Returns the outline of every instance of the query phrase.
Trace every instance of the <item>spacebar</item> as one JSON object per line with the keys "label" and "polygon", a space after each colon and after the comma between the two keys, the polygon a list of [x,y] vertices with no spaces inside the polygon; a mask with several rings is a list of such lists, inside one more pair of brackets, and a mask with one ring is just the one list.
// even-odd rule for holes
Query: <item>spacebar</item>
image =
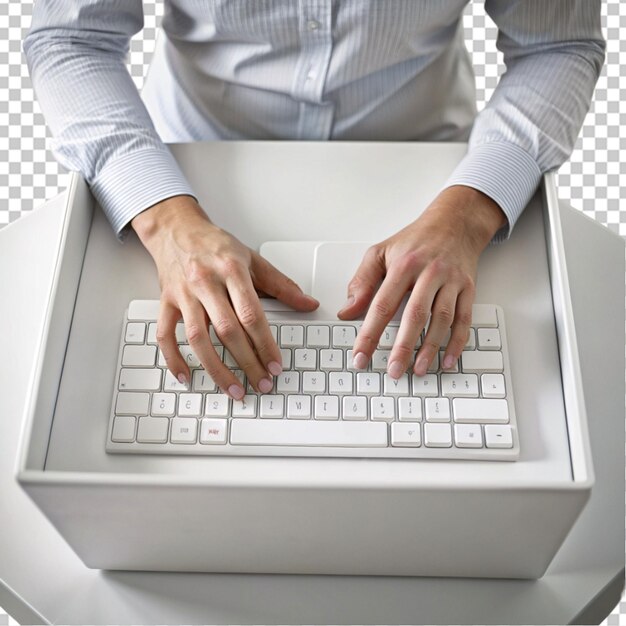
{"label": "spacebar", "polygon": [[327,422],[279,420],[271,421],[262,421],[258,419],[232,419],[230,443],[234,445],[297,446],[365,447],[384,447],[388,446],[386,422]]}

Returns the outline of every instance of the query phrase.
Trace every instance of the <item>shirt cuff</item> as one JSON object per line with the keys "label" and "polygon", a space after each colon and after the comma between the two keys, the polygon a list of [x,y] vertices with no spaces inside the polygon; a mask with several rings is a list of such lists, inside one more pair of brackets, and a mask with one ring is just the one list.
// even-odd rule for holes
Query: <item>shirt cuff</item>
{"label": "shirt cuff", "polygon": [[120,241],[124,240],[130,227],[130,221],[145,209],[167,198],[177,195],[190,195],[197,199],[179,166],[167,147],[162,148],[145,149],[116,158],[104,166],[89,186],[94,196],[104,211]]}
{"label": "shirt cuff", "polygon": [[499,243],[509,238],[515,223],[534,194],[541,180],[542,173],[536,161],[524,150],[515,144],[498,141],[494,141],[481,144],[471,148],[452,173],[445,186],[464,185],[474,188],[484,193],[496,202],[504,212],[508,220],[508,224],[499,230],[492,239],[491,243]]}

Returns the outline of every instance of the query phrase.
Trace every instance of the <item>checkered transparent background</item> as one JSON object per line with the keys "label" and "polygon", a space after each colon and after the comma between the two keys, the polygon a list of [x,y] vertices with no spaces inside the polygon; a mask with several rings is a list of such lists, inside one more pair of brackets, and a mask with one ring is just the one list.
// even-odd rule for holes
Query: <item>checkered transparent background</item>
{"label": "checkered transparent background", "polygon": [[[56,161],[48,148],[50,136],[34,94],[21,48],[21,42],[30,24],[33,4],[32,0],[0,0],[0,228],[61,192],[68,185],[68,174]],[[604,33],[607,40],[607,59],[597,86],[592,104],[570,160],[561,167],[558,174],[559,197],[569,201],[573,206],[621,235],[626,237],[626,211],[620,211],[620,200],[626,200],[626,134],[620,138],[620,130],[626,129],[626,84],[620,88],[620,81],[626,74],[626,2],[618,0],[604,0],[602,10]],[[495,47],[496,27],[485,14],[482,1],[472,0],[465,13],[464,22],[467,45],[475,65],[478,105],[480,110],[491,95],[504,68],[501,55]],[[157,29],[163,12],[163,0],[144,0],[145,21],[143,30],[131,43],[129,70],[138,88],[142,86],[154,47]],[[603,623],[609,626],[626,626],[626,595]],[[17,624],[0,609],[0,626]]]}

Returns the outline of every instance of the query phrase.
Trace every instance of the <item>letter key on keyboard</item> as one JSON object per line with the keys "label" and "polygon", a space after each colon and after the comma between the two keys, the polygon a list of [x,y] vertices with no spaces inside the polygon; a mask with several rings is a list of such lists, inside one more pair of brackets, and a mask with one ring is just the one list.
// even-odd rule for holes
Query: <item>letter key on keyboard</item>
{"label": "letter key on keyboard", "polygon": [[[267,394],[256,393],[230,352],[222,344],[211,326],[209,338],[220,358],[242,382],[247,394],[240,400],[233,400],[223,393],[203,368],[188,343],[182,321],[175,326],[178,346],[191,371],[191,386],[182,385],[169,371],[155,336],[159,301],[131,301],[123,324],[106,446],[108,453],[246,456],[296,456],[517,461],[520,447],[513,395],[503,310],[496,305],[474,304],[470,335],[458,363],[448,371],[441,368],[446,342],[425,376],[417,377],[412,371],[415,354],[406,372],[396,380],[387,373],[388,360],[398,334],[399,322],[391,322],[385,329],[366,369],[357,371],[352,364],[352,350],[362,322],[284,320],[269,318],[271,332],[281,351],[283,372],[273,378],[273,389]],[[417,350],[423,341],[423,332],[416,343]]]}

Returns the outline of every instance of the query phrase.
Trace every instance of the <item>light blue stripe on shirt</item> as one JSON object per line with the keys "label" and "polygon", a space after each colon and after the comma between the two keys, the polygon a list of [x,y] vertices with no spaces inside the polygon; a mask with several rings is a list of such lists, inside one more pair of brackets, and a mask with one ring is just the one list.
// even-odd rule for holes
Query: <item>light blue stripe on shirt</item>
{"label": "light blue stripe on shirt", "polygon": [[165,0],[163,31],[141,97],[124,65],[131,37],[143,27],[142,0],[39,0],[34,6],[32,25],[23,45],[36,93],[54,138],[52,148],[56,157],[66,168],[80,171],[120,237],[134,216],[157,202],[173,195],[194,193],[164,142],[216,139],[263,139],[437,141],[469,140],[468,152],[445,185],[465,184],[485,192],[501,206],[510,222],[493,240],[505,239],[540,182],[541,174],[562,164],[570,155],[590,102],[604,59],[605,45],[600,26],[600,0],[485,0],[485,9],[499,27],[497,46],[502,51],[507,69],[486,108],[476,116],[473,69],[463,41],[462,14],[468,0],[283,0]]}

